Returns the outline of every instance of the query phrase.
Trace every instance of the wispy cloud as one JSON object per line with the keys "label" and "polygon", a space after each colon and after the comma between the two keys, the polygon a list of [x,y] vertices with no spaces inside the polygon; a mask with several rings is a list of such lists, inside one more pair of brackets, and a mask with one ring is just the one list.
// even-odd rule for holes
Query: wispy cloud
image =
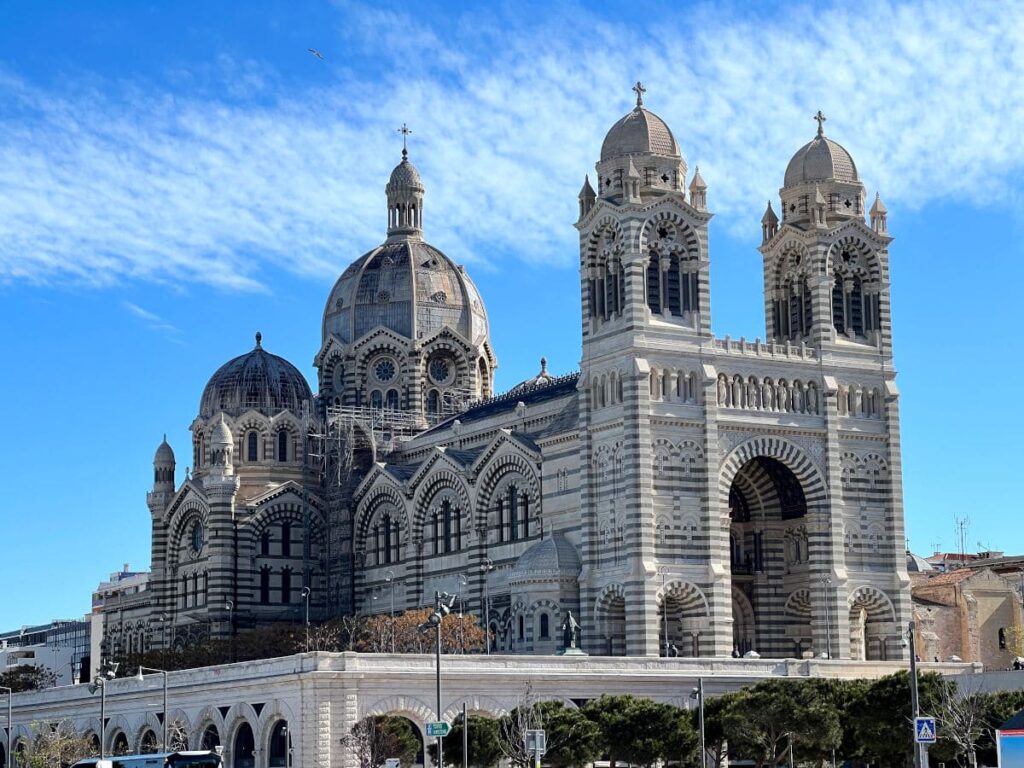
{"label": "wispy cloud", "polygon": [[394,128],[407,120],[414,130],[411,152],[427,184],[426,234],[459,261],[483,263],[512,259],[568,265],[575,262],[575,197],[585,172],[591,171],[605,131],[632,104],[629,86],[638,76],[649,86],[648,105],[671,125],[691,168],[697,164],[710,186],[709,204],[730,231],[757,237],[764,201],[776,197],[788,157],[813,135],[812,113],[820,107],[828,114],[827,132],[851,151],[870,189],[880,189],[893,214],[945,198],[982,206],[1020,197],[1024,163],[1024,10],[1021,4],[927,2],[911,5],[875,2],[849,10],[808,5],[746,20],[710,7],[688,17],[666,13],[656,21],[612,23],[586,17],[578,8],[553,14],[542,24],[505,17],[450,19],[443,28],[395,13],[342,5],[349,30],[337,46],[373,57],[373,79],[335,63],[343,57],[323,47],[336,78],[330,86],[284,87],[271,68],[255,62],[216,61],[232,87],[186,92],[180,72],[164,90],[92,79],[58,90],[36,86],[10,70],[0,77],[0,281],[67,282],[101,285],[127,280],[204,283],[230,290],[260,291],[272,269],[326,279],[381,239],[385,223],[383,186],[399,152]]}
{"label": "wispy cloud", "polygon": [[164,334],[176,342],[183,343],[180,338],[181,330],[177,327],[155,314],[131,302],[124,301],[123,305],[126,310],[135,317],[143,322],[150,329]]}

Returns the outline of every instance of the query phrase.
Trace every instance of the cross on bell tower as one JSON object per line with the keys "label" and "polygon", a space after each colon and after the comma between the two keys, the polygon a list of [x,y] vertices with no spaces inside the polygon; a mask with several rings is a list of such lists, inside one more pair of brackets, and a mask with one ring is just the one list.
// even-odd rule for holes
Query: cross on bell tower
{"label": "cross on bell tower", "polygon": [[407,139],[408,135],[412,133],[412,130],[408,128],[404,122],[402,127],[396,130],[398,133],[402,134],[403,138],[403,147],[402,154],[403,160],[407,158],[408,154],[407,147]]}
{"label": "cross on bell tower", "polygon": [[640,109],[643,105],[643,95],[647,89],[638,80],[632,89],[636,94],[636,107]]}
{"label": "cross on bell tower", "polygon": [[819,109],[813,119],[814,119],[818,122],[818,126],[817,135],[820,137],[824,135],[823,128],[824,123],[827,119],[823,112]]}

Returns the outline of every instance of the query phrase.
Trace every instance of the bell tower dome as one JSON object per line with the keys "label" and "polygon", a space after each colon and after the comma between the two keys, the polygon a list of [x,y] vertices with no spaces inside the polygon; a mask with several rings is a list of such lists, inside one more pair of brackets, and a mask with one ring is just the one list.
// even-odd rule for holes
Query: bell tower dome
{"label": "bell tower dome", "polygon": [[422,240],[423,218],[423,200],[425,192],[418,170],[408,159],[407,137],[412,131],[404,124],[399,130],[403,136],[402,160],[394,169],[385,188],[388,206],[388,240],[417,238]]}

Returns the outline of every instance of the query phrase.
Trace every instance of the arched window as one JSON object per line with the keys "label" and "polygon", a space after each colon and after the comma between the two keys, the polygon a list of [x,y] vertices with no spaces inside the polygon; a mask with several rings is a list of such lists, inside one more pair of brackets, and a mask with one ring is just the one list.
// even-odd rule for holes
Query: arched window
{"label": "arched window", "polygon": [[427,410],[428,416],[437,417],[440,412],[440,396],[438,390],[432,390],[428,393],[427,402]]}
{"label": "arched window", "polygon": [[278,432],[277,451],[279,462],[288,462],[288,450],[289,434],[287,430],[282,430]]}
{"label": "arched window", "polygon": [[385,407],[390,410],[399,410],[399,392],[395,389],[389,389],[386,394]]}
{"label": "arched window", "polygon": [[505,541],[505,532],[504,527],[505,523],[504,506],[504,499],[498,498],[496,502],[496,517],[498,537],[498,542],[501,543]]}
{"label": "arched window", "polygon": [[282,523],[281,530],[282,530],[281,549],[281,555],[284,557],[291,557],[291,523],[287,521]]}
{"label": "arched window", "polygon": [[524,538],[529,538],[530,534],[530,522],[529,511],[530,507],[529,494],[524,491],[521,497],[523,524],[523,534]]}
{"label": "arched window", "polygon": [[381,409],[383,406],[383,396],[381,390],[373,390],[371,393],[371,407],[375,409]]}
{"label": "arched window", "polygon": [[663,306],[662,295],[662,283],[661,264],[659,255],[655,253],[651,253],[647,269],[647,302],[652,314],[661,314]]}
{"label": "arched window", "polygon": [[288,761],[290,749],[290,741],[287,722],[282,720],[275,725],[270,735],[268,764],[269,768],[284,768],[288,765]]}
{"label": "arched window", "polygon": [[268,565],[260,569],[260,604],[265,605],[270,604],[270,569]]}
{"label": "arched window", "polygon": [[247,436],[247,461],[252,462],[258,461],[258,434],[254,431],[250,431]]}
{"label": "arched window", "polygon": [[1007,650],[1007,641],[1006,632],[1005,628],[1000,627],[998,631],[998,645],[1000,650]]}
{"label": "arched window", "polygon": [[290,568],[283,568],[281,572],[281,604],[290,604],[292,601],[292,572]]}
{"label": "arched window", "polygon": [[518,638],[521,642],[525,640],[525,622],[524,617],[521,613],[518,617]]}
{"label": "arched window", "polygon": [[440,554],[441,552],[439,515],[436,509],[432,514],[432,526],[434,554]]}
{"label": "arched window", "polygon": [[550,638],[550,624],[549,615],[545,613],[540,614],[540,639],[546,640]]}
{"label": "arched window", "polygon": [[220,738],[219,733],[215,725],[209,725],[204,732],[201,740],[200,749],[204,751],[214,751],[216,747],[220,746]]}
{"label": "arched window", "polygon": [[836,331],[841,334],[863,336],[865,331],[864,295],[860,278],[856,276],[851,276],[836,275],[832,296],[833,323]]}
{"label": "arched window", "polygon": [[442,503],[443,531],[443,548],[445,553],[452,552],[453,521],[452,518],[452,508],[449,500],[445,499]]}
{"label": "arched window", "polygon": [[509,519],[509,541],[515,541],[519,539],[519,523],[517,499],[518,495],[517,487],[514,484],[509,486],[508,491]]}
{"label": "arched window", "polygon": [[188,578],[187,574],[183,574],[181,578],[182,597],[181,604],[183,608],[189,607],[188,596]]}
{"label": "arched window", "polygon": [[[112,754],[118,756],[130,754],[130,749],[127,736],[123,731],[117,733],[114,739],[113,744]],[[252,768],[251,764],[248,768]]]}

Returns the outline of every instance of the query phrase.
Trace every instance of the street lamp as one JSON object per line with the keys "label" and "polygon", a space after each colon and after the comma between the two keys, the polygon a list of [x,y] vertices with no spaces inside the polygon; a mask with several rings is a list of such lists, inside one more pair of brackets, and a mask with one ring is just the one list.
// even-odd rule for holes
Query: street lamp
{"label": "street lamp", "polygon": [[664,656],[668,659],[669,655],[668,611],[666,585],[668,570],[666,566],[661,566],[658,570],[662,580],[662,601],[663,623],[664,645]]}
{"label": "street lamp", "polygon": [[494,568],[493,561],[489,558],[484,558],[481,568],[483,575],[484,605],[485,639],[485,653],[490,656],[491,648],[490,628],[489,615],[489,574]]}
{"label": "street lamp", "polygon": [[144,672],[158,673],[162,674],[163,691],[162,732],[162,752],[169,752],[168,745],[168,672],[165,670],[140,666],[135,679],[140,683],[144,682]]}
{"label": "street lamp", "polygon": [[309,604],[310,600],[311,590],[308,586],[304,586],[301,591],[300,594],[304,601],[305,607],[305,651],[309,653],[310,637]]}
{"label": "street lamp", "polygon": [[98,689],[101,693],[100,730],[100,760],[105,759],[105,744],[106,718],[105,714],[106,702],[106,684],[115,677],[118,663],[106,661],[101,664],[99,671],[89,686],[89,690],[91,694],[95,694]]}
{"label": "street lamp", "polygon": [[831,660],[831,635],[830,622],[829,595],[828,588],[832,582],[831,578],[827,576],[823,576],[819,580],[823,587],[824,595],[826,634],[826,658]]}
{"label": "street lamp", "polygon": [[385,580],[390,586],[391,595],[390,612],[391,646],[391,653],[395,654],[396,635],[395,620],[395,574],[392,570],[388,570],[385,574]]}
{"label": "street lamp", "polygon": [[465,644],[463,620],[463,599],[462,595],[469,582],[468,576],[461,572],[458,577],[458,581],[460,585],[460,591],[458,599],[458,615],[459,623],[458,628],[459,632],[460,652],[465,655]]}
{"label": "street lamp", "polygon": [[902,643],[904,647],[909,647],[910,657],[910,677],[911,695],[912,717],[914,721],[914,745],[913,749],[914,763],[914,768],[921,768],[927,762],[923,759],[922,750],[925,746],[916,742],[916,720],[920,715],[917,670],[917,658],[915,638],[915,632],[916,626],[914,621],[910,621]]}
{"label": "street lamp", "polygon": [[699,707],[699,745],[701,756],[700,768],[706,768],[706,755],[705,732],[704,709],[704,697],[703,678],[698,676],[698,686],[692,689],[691,694],[691,699],[697,699]]}
{"label": "street lamp", "polygon": [[11,768],[12,763],[13,741],[13,691],[11,687],[0,686],[0,690],[6,691],[8,700],[7,715],[7,739],[6,762],[6,768]]}
{"label": "street lamp", "polygon": [[228,598],[225,603],[224,608],[228,615],[229,631],[229,640],[230,660],[233,664],[235,660],[234,613],[234,601]]}
{"label": "street lamp", "polygon": [[[442,706],[441,669],[440,662],[442,645],[441,628],[443,617],[449,614],[459,596],[444,592],[435,592],[435,605],[426,622],[419,625],[418,631],[422,633],[433,629],[436,633],[435,667],[436,673],[436,716],[439,723],[442,719]],[[438,756],[437,765],[443,766],[443,737],[437,736],[437,748]]]}

